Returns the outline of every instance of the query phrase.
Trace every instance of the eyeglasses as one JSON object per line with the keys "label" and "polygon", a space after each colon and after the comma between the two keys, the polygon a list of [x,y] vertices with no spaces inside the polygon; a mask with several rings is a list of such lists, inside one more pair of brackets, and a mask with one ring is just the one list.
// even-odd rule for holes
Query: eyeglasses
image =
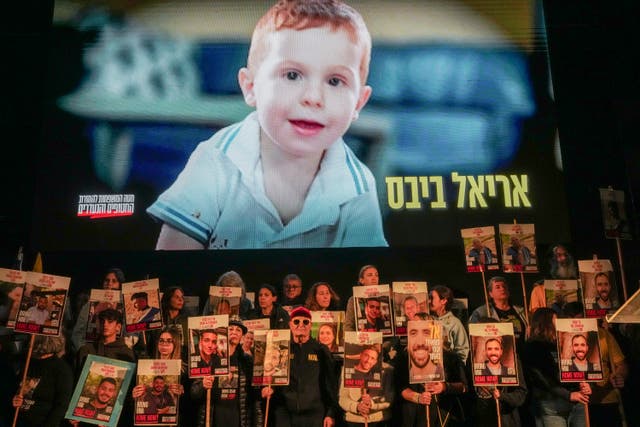
{"label": "eyeglasses", "polygon": [[168,339],[164,339],[160,338],[159,341],[160,344],[173,344],[174,340],[170,338]]}
{"label": "eyeglasses", "polygon": [[284,288],[289,289],[298,289],[302,287],[303,286],[290,285],[288,285]]}
{"label": "eyeglasses", "polygon": [[299,326],[301,322],[304,326],[308,326],[310,324],[310,320],[306,319],[295,319],[292,321],[295,326]]}

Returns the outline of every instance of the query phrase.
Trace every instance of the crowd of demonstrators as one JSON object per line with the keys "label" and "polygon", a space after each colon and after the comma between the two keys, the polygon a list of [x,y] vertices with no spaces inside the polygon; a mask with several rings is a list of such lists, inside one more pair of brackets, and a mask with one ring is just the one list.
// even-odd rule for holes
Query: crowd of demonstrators
{"label": "crowd of demonstrators", "polygon": [[[179,424],[204,426],[207,402],[210,408],[210,426],[262,426],[267,416],[270,426],[353,426],[365,424],[377,427],[425,425],[428,412],[432,426],[496,425],[498,414],[504,427],[543,425],[580,426],[585,424],[585,404],[589,405],[589,416],[592,425],[622,426],[621,394],[628,382],[630,367],[618,341],[625,338],[618,329],[601,320],[598,332],[603,379],[597,382],[568,383],[560,381],[555,318],[583,317],[584,309],[581,303],[566,303],[559,312],[543,306],[530,311],[530,326],[521,307],[511,302],[507,279],[496,275],[488,280],[489,311],[484,303],[473,310],[469,323],[509,322],[513,324],[516,340],[515,366],[518,380],[517,386],[473,386],[471,368],[469,335],[464,323],[452,313],[453,291],[446,286],[438,285],[428,289],[429,314],[420,312],[416,297],[409,295],[401,301],[408,320],[433,319],[442,323],[443,359],[438,364],[395,336],[385,337],[382,346],[363,349],[353,375],[363,378],[373,374],[372,364],[381,360],[380,387],[367,389],[346,387],[343,381],[343,361],[336,345],[338,330],[332,323],[319,327],[317,340],[311,336],[311,311],[346,309],[355,318],[353,296],[344,308],[339,305],[340,296],[328,282],[316,282],[307,293],[306,303],[287,312],[280,304],[276,288],[266,283],[258,286],[255,309],[230,317],[227,346],[231,366],[229,375],[192,379],[188,378],[187,317],[183,311],[184,291],[175,285],[164,289],[161,301],[163,328],[147,332],[146,352],[134,352],[122,336],[123,314],[116,309],[104,309],[98,315],[98,339],[94,342],[86,342],[72,353],[73,370],[60,355],[65,340],[37,337],[27,378],[40,378],[38,388],[17,390],[8,407],[20,407],[19,425],[69,425],[62,418],[70,398],[73,381],[77,379],[88,354],[135,362],[140,358],[182,359],[181,384],[167,385],[162,377],[155,378],[150,386],[133,385],[127,390],[119,425],[131,425],[134,399],[148,399],[159,411],[174,401],[179,402]],[[289,385],[253,388],[253,334],[243,325],[243,319],[269,318],[270,329],[289,329],[291,334]],[[218,330],[201,330],[196,350],[205,364],[220,366]],[[486,340],[483,345],[487,375],[504,371],[501,340]],[[445,381],[411,385],[408,371],[410,367],[444,372]],[[379,285],[379,270],[371,264],[359,270],[358,283],[364,286]],[[246,287],[238,272],[228,271],[219,278],[217,285]],[[98,411],[104,400],[115,399],[110,393],[111,385],[106,381],[92,403]],[[375,320],[378,307],[366,308],[365,312],[374,330],[379,327]],[[565,259],[569,255],[555,249],[553,255]],[[394,358],[387,357],[391,350],[397,353]],[[209,388],[211,401],[205,401]],[[77,326],[87,320],[77,319]]]}

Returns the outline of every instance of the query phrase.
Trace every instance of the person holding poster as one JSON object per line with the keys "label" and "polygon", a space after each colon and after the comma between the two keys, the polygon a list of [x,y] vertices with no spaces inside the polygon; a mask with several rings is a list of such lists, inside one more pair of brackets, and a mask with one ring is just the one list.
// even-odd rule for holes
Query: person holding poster
{"label": "person holding poster", "polygon": [[[71,397],[73,388],[73,375],[71,369],[65,360],[61,358],[65,348],[65,341],[63,337],[37,335],[34,339],[31,361],[29,365],[24,387],[18,389],[12,400],[13,408],[20,408],[17,425],[26,427],[57,426],[63,421],[66,408]],[[3,381],[7,381],[5,371]]]}
{"label": "person holding poster", "polygon": [[[620,410],[620,391],[624,389],[629,373],[629,369],[626,358],[613,334],[606,328],[599,326],[598,331],[599,350],[601,355],[603,379],[599,382],[591,383],[592,393],[590,400],[589,411],[591,425],[595,426],[604,425],[611,427],[621,427],[623,423],[623,415]],[[565,307],[565,317],[570,318],[583,318],[583,305],[579,302],[570,302]]]}
{"label": "person holding poster", "polygon": [[[379,273],[377,267],[373,265],[365,265],[360,270],[358,278],[358,284],[364,286],[377,286],[379,283]],[[357,329],[354,300],[353,295],[347,301],[344,325],[345,331],[356,331]]]}
{"label": "person holding poster", "polygon": [[429,293],[429,309],[432,315],[442,324],[443,332],[447,337],[447,341],[453,350],[459,357],[462,363],[466,364],[470,349],[469,340],[466,329],[460,320],[453,314],[451,310],[454,300],[454,296],[452,290],[445,286],[439,285],[433,287]]}
{"label": "person holding poster", "polygon": [[513,325],[518,348],[524,343],[527,326],[527,317],[523,308],[519,306],[511,304],[509,287],[505,278],[501,276],[494,276],[489,281],[487,285],[488,296],[490,300],[489,314],[485,304],[475,309],[470,316],[469,323],[478,323],[482,318],[487,317],[503,322],[511,322]]}
{"label": "person holding poster", "polygon": [[[220,287],[236,287],[241,289],[240,305],[239,310],[239,315],[241,319],[246,319],[252,308],[252,301],[249,300],[246,295],[246,286],[240,274],[233,270],[229,270],[220,275],[217,280],[215,286]],[[206,301],[201,314],[204,316],[215,314],[215,307],[211,305],[211,296]]]}
{"label": "person holding poster", "polygon": [[[385,421],[391,418],[391,408],[394,398],[394,388],[393,367],[383,361],[379,370],[374,368],[378,361],[380,350],[380,344],[367,344],[360,352],[357,364],[353,368],[352,373],[348,373],[345,364],[345,369],[342,373],[342,378],[340,382],[339,403],[345,413],[345,419],[347,427],[360,426],[366,422],[371,427],[381,427],[386,425]],[[347,386],[348,379],[357,384],[363,381],[364,386]],[[350,336],[348,341],[358,341],[357,337]],[[376,371],[377,377],[371,374]],[[376,387],[368,386],[376,383]],[[375,340],[365,341],[370,343]]]}
{"label": "person holding poster", "polygon": [[[89,317],[90,305],[88,301],[83,304],[79,312],[71,333],[71,348],[74,353],[78,351],[86,341],[88,319]],[[122,285],[125,281],[125,276],[123,271],[120,268],[114,267],[107,270],[102,280],[102,289],[109,290],[120,290]],[[70,315],[72,311],[67,309],[65,312],[65,316]]]}
{"label": "person holding poster", "polygon": [[262,387],[261,392],[262,398],[270,397],[272,412],[267,416],[273,420],[275,426],[283,426],[334,427],[336,420],[336,416],[339,410],[337,401],[338,387],[333,358],[327,348],[318,342],[310,336],[311,326],[311,312],[303,307],[297,307],[291,311],[290,329],[292,338],[290,362],[290,378],[289,385],[278,387]]}
{"label": "person holding poster", "polygon": [[561,382],[561,375],[558,362],[558,350],[555,323],[558,317],[551,308],[541,307],[532,315],[530,337],[520,353],[522,359],[526,381],[531,393],[531,411],[536,420],[537,425],[554,425],[574,427],[581,427],[585,425],[585,416],[584,405],[589,404],[592,391],[589,383],[583,382],[565,383]]}
{"label": "person holding poster", "polygon": [[[427,318],[432,323],[432,318],[425,314],[418,314],[421,320],[409,322],[408,346],[396,357],[395,378],[395,387],[400,399],[400,408],[402,419],[401,427],[423,427],[427,424],[426,415],[426,406],[429,405],[430,425],[434,427],[465,425],[465,417],[459,397],[467,391],[467,377],[464,366],[459,358],[454,352],[445,349],[446,336],[437,339],[442,350],[442,356],[436,368],[428,368],[433,362],[429,349],[422,345],[421,341],[427,340],[434,341],[431,329],[423,326],[427,324]],[[432,378],[431,382],[424,378],[424,369],[427,369]]]}
{"label": "person holding poster", "polygon": [[[260,405],[254,405],[255,397],[251,384],[251,377],[253,370],[253,362],[251,357],[245,354],[241,347],[240,342],[247,329],[239,319],[232,318],[228,325],[230,364],[230,375],[218,377],[209,376],[194,380],[191,387],[191,396],[196,401],[201,402],[198,412],[198,426],[205,426],[205,407],[204,403],[207,389],[212,389],[211,402],[213,409],[212,421],[214,426],[237,427],[248,427],[261,424],[262,415]],[[258,409],[258,413],[253,412]]]}

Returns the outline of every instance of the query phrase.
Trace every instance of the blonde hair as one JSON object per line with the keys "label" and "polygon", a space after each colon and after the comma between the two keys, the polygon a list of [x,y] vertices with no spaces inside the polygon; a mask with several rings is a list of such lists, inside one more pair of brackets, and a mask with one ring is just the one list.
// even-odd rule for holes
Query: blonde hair
{"label": "blonde hair", "polygon": [[256,25],[252,36],[248,59],[248,68],[254,71],[267,53],[267,35],[284,29],[301,30],[328,26],[333,32],[344,30],[352,43],[362,46],[363,54],[359,68],[361,83],[365,84],[368,75],[371,50],[371,37],[362,16],[353,8],[338,0],[280,0],[263,15]]}

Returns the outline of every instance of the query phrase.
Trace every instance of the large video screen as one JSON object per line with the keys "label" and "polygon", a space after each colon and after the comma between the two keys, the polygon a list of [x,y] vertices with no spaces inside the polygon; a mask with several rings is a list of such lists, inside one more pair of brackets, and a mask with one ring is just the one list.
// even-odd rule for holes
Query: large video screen
{"label": "large video screen", "polygon": [[188,1],[104,2],[55,1],[47,84],[45,119],[34,216],[33,245],[44,250],[242,249],[348,247],[428,247],[460,245],[460,229],[517,222],[535,224],[537,242],[568,241],[568,223],[541,4],[535,1],[351,1],[352,8],[330,26],[279,15],[253,30],[273,3],[262,1]]}

